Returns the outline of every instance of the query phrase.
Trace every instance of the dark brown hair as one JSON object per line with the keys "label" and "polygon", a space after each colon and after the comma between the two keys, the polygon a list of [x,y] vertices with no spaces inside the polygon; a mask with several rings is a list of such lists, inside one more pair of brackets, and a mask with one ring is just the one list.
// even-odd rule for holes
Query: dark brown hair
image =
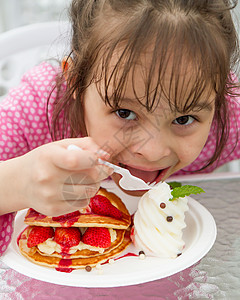
{"label": "dark brown hair", "polygon": [[[51,127],[53,139],[57,139],[87,135],[84,123],[83,102],[84,92],[91,82],[103,83],[104,91],[101,90],[103,101],[114,107],[118,107],[124,94],[126,84],[130,79],[134,84],[135,67],[141,56],[150,49],[152,53],[151,61],[145,70],[145,85],[146,97],[140,99],[137,90],[133,87],[136,98],[148,111],[153,111],[162,95],[169,100],[170,107],[180,112],[185,113],[195,107],[204,91],[214,89],[216,93],[215,104],[216,148],[213,157],[206,163],[205,167],[217,160],[227,142],[229,127],[229,115],[228,106],[225,98],[228,94],[233,95],[237,84],[230,74],[237,65],[239,57],[237,37],[230,10],[236,5],[236,1],[220,0],[93,0],[72,0],[70,11],[72,26],[72,50],[70,54],[72,61],[71,67],[68,71],[67,87],[66,91],[61,89],[65,74],[60,74],[57,83],[57,94]],[[188,68],[190,66],[194,74],[189,82],[179,79]],[[169,91],[164,88],[164,75],[169,67],[171,76]],[[114,67],[112,67],[112,57],[118,50],[120,54]],[[190,91],[183,87],[187,85],[191,87]]]}

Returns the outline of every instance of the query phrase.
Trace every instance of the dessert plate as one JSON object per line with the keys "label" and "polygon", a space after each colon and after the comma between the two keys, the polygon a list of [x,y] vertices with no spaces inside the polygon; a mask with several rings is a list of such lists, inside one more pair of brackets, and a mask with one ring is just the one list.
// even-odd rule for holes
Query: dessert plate
{"label": "dessert plate", "polygon": [[[56,284],[63,285],[81,287],[112,287],[132,285],[143,283],[167,277],[183,270],[189,267],[200,260],[210,250],[214,243],[216,238],[216,225],[214,219],[208,210],[195,200],[189,196],[189,210],[186,214],[186,226],[183,236],[186,246],[181,256],[175,259],[164,259],[153,257],[147,257],[143,260],[138,256],[131,256],[127,253],[137,253],[133,245],[130,245],[113,264],[103,264],[101,272],[94,267],[91,272],[86,272],[85,269],[75,270],[70,273],[59,272],[53,269],[36,265],[32,263],[20,254],[17,244],[17,237],[26,226],[23,221],[27,210],[20,211],[16,216],[15,223],[15,228],[12,240],[6,252],[2,257],[2,261],[15,270],[27,276],[40,280]],[[125,203],[131,214],[136,210],[139,198],[127,195],[120,190],[113,182],[105,182],[104,187],[118,195]]]}

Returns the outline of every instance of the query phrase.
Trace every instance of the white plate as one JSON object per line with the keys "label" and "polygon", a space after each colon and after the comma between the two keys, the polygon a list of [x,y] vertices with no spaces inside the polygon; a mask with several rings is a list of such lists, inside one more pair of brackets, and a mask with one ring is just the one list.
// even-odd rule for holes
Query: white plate
{"label": "white plate", "polygon": [[[15,228],[12,241],[8,249],[2,259],[8,266],[25,275],[39,280],[62,285],[82,287],[112,287],[132,285],[151,281],[163,278],[172,275],[189,267],[198,261],[210,250],[214,243],[216,238],[216,225],[214,219],[207,209],[195,200],[189,197],[189,210],[186,214],[186,222],[187,226],[184,230],[183,236],[186,246],[181,256],[175,259],[163,259],[152,257],[146,257],[143,261],[137,257],[125,257],[116,261],[113,265],[107,264],[102,266],[103,273],[101,274],[95,269],[88,273],[84,269],[76,270],[70,273],[63,273],[50,268],[39,266],[32,263],[20,254],[16,241],[18,236],[26,226],[23,221],[27,210],[19,212],[16,217],[15,224]],[[123,200],[132,214],[136,209],[139,198],[126,195],[115,186],[110,183],[106,183],[105,187],[119,195]],[[130,245],[123,254],[129,252],[135,252],[134,245]]]}

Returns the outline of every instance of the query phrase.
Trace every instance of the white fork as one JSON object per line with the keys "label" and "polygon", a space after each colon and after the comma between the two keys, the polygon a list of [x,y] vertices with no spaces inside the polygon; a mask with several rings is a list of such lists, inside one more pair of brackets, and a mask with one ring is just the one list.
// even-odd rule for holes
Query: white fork
{"label": "white fork", "polygon": [[121,167],[108,162],[101,159],[98,159],[99,163],[106,165],[110,167],[114,170],[114,172],[119,174],[122,175],[121,180],[120,178],[119,183],[120,185],[123,189],[132,191],[135,190],[148,190],[152,188],[155,184],[155,183],[150,184],[150,185],[146,183],[141,179],[132,175],[127,169]]}
{"label": "white fork", "polygon": [[[119,174],[122,175],[121,180],[120,178],[119,183],[120,185],[123,189],[132,191],[137,190],[148,190],[152,188],[155,184],[155,182],[151,183],[153,184],[148,184],[146,183],[141,179],[132,175],[127,169],[121,167],[108,162],[101,159],[98,159],[99,163],[102,164],[106,165],[114,170],[114,172]],[[81,148],[75,145],[69,145],[68,148],[68,150],[82,150]]]}

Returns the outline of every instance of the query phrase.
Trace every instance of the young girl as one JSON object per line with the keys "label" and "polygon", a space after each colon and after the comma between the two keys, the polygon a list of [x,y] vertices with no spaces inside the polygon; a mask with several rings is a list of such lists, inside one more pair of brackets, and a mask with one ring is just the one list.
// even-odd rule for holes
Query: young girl
{"label": "young girl", "polygon": [[[99,157],[129,169],[131,173],[149,182],[165,180],[173,174],[188,174],[198,172],[210,172],[221,165],[231,160],[240,158],[240,145],[238,137],[238,128],[240,127],[239,90],[237,79],[234,75],[239,55],[237,45],[237,37],[229,10],[234,6],[230,1],[216,0],[211,1],[199,0],[130,0],[73,0],[71,7],[72,33],[72,52],[62,61],[62,68],[55,68],[48,63],[44,63],[25,74],[19,86],[11,90],[8,97],[1,104],[0,110],[1,146],[0,189],[1,193],[0,208],[1,235],[0,248],[1,254],[5,251],[10,240],[14,212],[24,208],[31,207],[44,214],[55,216],[68,213],[86,205],[85,201],[95,194],[102,181],[112,174],[113,180],[118,184],[119,176],[113,173],[112,169],[98,163]],[[79,146],[81,151],[67,150],[70,143]]]}

